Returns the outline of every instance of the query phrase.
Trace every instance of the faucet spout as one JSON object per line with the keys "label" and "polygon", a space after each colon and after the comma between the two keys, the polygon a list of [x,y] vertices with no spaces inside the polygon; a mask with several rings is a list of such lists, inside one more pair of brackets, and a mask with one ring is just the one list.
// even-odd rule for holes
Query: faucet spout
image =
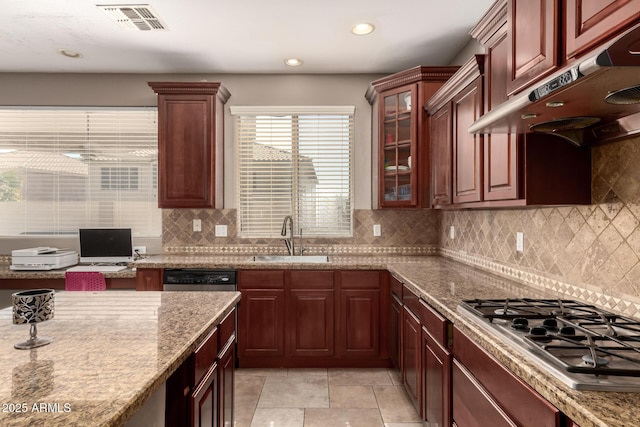
{"label": "faucet spout", "polygon": [[281,233],[282,237],[287,235],[287,224],[289,224],[289,240],[285,239],[285,244],[290,256],[295,256],[295,250],[293,234],[293,220],[291,216],[287,215],[284,219]]}

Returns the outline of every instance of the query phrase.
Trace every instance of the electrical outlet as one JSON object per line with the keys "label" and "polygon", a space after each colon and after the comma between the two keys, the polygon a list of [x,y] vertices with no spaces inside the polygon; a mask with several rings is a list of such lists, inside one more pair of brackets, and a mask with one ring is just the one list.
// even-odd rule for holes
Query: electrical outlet
{"label": "electrical outlet", "polygon": [[200,232],[202,231],[202,227],[201,220],[199,219],[194,219],[193,222],[193,231],[196,232]]}
{"label": "electrical outlet", "polygon": [[141,254],[139,255],[146,254],[146,246],[133,246],[134,253]]}
{"label": "electrical outlet", "polygon": [[374,237],[380,237],[381,235],[381,225],[379,224],[374,224],[373,227],[373,233]]}
{"label": "electrical outlet", "polygon": [[452,224],[450,227],[449,234],[450,239],[455,239],[455,228]]}
{"label": "electrical outlet", "polygon": [[524,250],[524,236],[523,232],[517,232],[516,235],[516,250],[519,252],[523,252]]}
{"label": "electrical outlet", "polygon": [[222,225],[219,224],[215,225],[215,236],[218,237],[226,237],[227,235],[227,225]]}

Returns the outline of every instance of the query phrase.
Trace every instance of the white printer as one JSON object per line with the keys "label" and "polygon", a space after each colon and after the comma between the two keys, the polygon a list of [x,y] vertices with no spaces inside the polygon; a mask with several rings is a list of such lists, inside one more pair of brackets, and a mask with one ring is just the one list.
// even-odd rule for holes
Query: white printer
{"label": "white printer", "polygon": [[13,250],[11,254],[12,258],[10,270],[37,270],[41,271],[48,270],[59,269],[78,264],[78,254],[76,251],[64,250],[59,250],[58,248],[46,247],[36,247],[27,249]]}

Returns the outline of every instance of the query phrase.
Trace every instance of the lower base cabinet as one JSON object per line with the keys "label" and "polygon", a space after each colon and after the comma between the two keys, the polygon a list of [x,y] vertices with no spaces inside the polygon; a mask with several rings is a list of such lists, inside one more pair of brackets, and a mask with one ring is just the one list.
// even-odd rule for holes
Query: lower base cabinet
{"label": "lower base cabinet", "polygon": [[423,411],[424,419],[429,422],[429,426],[434,427],[451,426],[451,372],[452,354],[434,337],[424,325],[422,328],[422,352],[423,358],[422,362],[423,400]]}
{"label": "lower base cabinet", "polygon": [[238,309],[238,364],[243,368],[286,367],[390,367],[389,354],[387,349],[388,329],[389,277],[388,271],[372,270],[239,270],[238,275],[238,290],[243,294]]}
{"label": "lower base cabinet", "polygon": [[165,425],[169,427],[177,426],[204,427],[232,427],[234,422],[234,403],[235,347],[236,337],[235,333],[236,313],[235,308],[203,341],[196,349],[169,378],[166,386]]}

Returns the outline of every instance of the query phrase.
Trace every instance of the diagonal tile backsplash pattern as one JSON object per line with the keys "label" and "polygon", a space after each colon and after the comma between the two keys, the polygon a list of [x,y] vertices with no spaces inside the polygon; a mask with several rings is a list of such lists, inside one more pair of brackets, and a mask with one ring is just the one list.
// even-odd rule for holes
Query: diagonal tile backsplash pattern
{"label": "diagonal tile backsplash pattern", "polygon": [[[456,257],[470,257],[499,263],[503,265],[575,285],[577,292],[588,290],[599,295],[603,294],[640,301],[640,166],[640,138],[630,138],[616,143],[592,147],[592,204],[584,206],[550,207],[507,210],[473,210],[447,211],[442,213],[439,245],[443,253]],[[524,232],[524,252],[515,252],[517,231]],[[455,239],[449,239],[449,228],[453,224],[456,232]]]}
{"label": "diagonal tile backsplash pattern", "polygon": [[[310,253],[396,253],[423,254],[436,253],[438,239],[440,214],[430,210],[355,210],[353,214],[353,236],[349,238],[318,238],[304,237],[304,244]],[[285,247],[280,239],[250,239],[237,237],[236,209],[164,209],[163,214],[163,249],[165,253],[203,252],[210,253],[284,253]],[[228,237],[215,237],[215,224],[226,224]],[[192,232],[192,221],[197,218],[202,221],[202,232]],[[373,224],[380,224],[382,232],[380,237],[373,237]]]}

